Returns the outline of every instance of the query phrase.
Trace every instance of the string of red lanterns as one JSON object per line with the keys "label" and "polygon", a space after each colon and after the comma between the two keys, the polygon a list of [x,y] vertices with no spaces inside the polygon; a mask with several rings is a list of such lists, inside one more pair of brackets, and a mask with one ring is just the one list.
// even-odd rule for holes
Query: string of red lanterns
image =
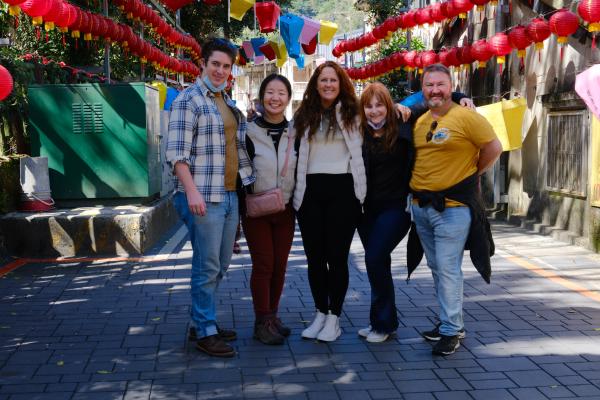
{"label": "string of red lanterns", "polygon": [[[74,38],[79,38],[83,32],[83,39],[87,41],[102,37],[106,40],[113,42],[122,42],[126,47],[129,42],[127,38],[135,42],[134,34],[127,25],[118,23],[102,15],[84,10],[63,0],[1,0],[9,4],[9,13],[17,18],[21,10],[32,18],[32,22],[37,28],[43,23],[46,31],[51,31],[56,25],[64,34],[70,29]],[[198,60],[201,52],[200,44],[190,35],[183,34],[165,22],[158,13],[138,0],[114,0],[114,4],[130,18],[140,21],[171,45],[189,51],[193,59]]]}
{"label": "string of red lanterns", "polygon": [[[488,2],[492,5],[498,4],[496,0],[449,0],[449,1],[437,3],[388,18],[381,24],[375,27],[372,31],[356,37],[339,41],[331,52],[335,57],[339,57],[348,52],[358,51],[364,48],[369,47],[386,38],[398,30],[408,30],[416,26],[423,26],[448,21],[456,17],[463,19],[466,18],[466,13],[472,10],[475,5],[481,13]],[[600,0],[581,0],[577,9],[579,16],[587,26],[588,31],[592,33],[593,37],[592,45],[595,49],[595,34],[600,31]],[[557,18],[556,29],[568,32],[574,26],[575,20],[579,25],[579,19],[577,15],[567,10],[560,10],[561,14]],[[558,33],[559,37],[565,37],[571,34],[562,35]]]}
{"label": "string of red lanterns", "polygon": [[[348,75],[355,80],[362,80],[369,79],[403,68],[410,72],[434,63],[439,62],[449,67],[465,66],[477,61],[479,68],[484,68],[488,60],[495,56],[500,67],[499,73],[502,73],[502,66],[505,62],[505,57],[516,49],[522,65],[526,50],[533,42],[538,51],[542,49],[544,40],[552,34],[557,35],[559,44],[563,47],[567,41],[567,37],[575,33],[579,27],[579,19],[577,15],[565,9],[554,11],[549,21],[541,17],[533,19],[527,26],[519,25],[509,28],[508,33],[502,31],[487,39],[480,39],[469,45],[447,49],[443,49],[436,53],[432,50],[422,51],[405,51],[397,52],[381,60],[359,68],[347,68]],[[597,2],[600,0],[587,0]]]}

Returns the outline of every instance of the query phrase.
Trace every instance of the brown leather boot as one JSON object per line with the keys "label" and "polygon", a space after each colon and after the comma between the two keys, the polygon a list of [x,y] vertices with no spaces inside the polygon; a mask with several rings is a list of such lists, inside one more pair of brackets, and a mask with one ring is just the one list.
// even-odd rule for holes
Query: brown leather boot
{"label": "brown leather boot", "polygon": [[196,348],[201,351],[211,356],[220,357],[231,357],[235,356],[235,350],[217,335],[212,335],[197,340],[196,344]]}
{"label": "brown leather boot", "polygon": [[273,319],[273,323],[280,335],[284,337],[286,337],[290,336],[291,332],[290,328],[283,324],[283,323],[280,318],[276,317]]}

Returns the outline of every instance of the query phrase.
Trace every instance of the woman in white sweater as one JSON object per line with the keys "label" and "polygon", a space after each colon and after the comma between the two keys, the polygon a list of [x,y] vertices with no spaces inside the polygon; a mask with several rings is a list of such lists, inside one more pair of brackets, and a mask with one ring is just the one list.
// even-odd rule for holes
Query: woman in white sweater
{"label": "woman in white sweater", "polygon": [[339,319],[348,286],[348,256],[353,236],[361,214],[361,206],[366,194],[366,175],[361,151],[362,139],[358,116],[358,103],[353,86],[345,71],[334,62],[328,61],[318,66],[309,82],[301,104],[295,115],[293,124],[296,134],[300,139],[297,170],[297,180],[293,202],[296,210],[308,265],[308,278],[317,313],[311,325],[302,332],[302,338],[335,341],[341,334]]}
{"label": "woman in white sweater", "polygon": [[248,124],[246,136],[246,147],[254,167],[256,178],[251,190],[255,193],[263,192],[280,187],[286,207],[283,211],[258,217],[250,217],[246,215],[245,202],[241,202],[242,206],[242,224],[249,248],[252,261],[252,271],[250,283],[255,314],[254,338],[265,344],[273,345],[282,344],[291,331],[277,316],[279,302],[283,288],[287,262],[294,234],[295,214],[291,204],[291,200],[295,179],[296,156],[293,146],[294,140],[288,131],[288,122],[285,117],[285,110],[291,98],[291,84],[283,75],[273,74],[264,79],[259,90],[259,100],[263,114]]}

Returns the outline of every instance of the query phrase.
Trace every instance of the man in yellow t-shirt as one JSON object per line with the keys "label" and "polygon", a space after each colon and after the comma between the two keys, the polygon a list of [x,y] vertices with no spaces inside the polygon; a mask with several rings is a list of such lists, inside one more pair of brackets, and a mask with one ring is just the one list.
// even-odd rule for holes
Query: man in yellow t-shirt
{"label": "man in yellow t-shirt", "polygon": [[440,324],[430,331],[421,333],[426,339],[437,342],[433,348],[433,354],[450,355],[460,346],[460,339],[465,337],[462,313],[463,289],[462,258],[471,223],[471,212],[464,202],[455,200],[476,197],[476,174],[480,175],[494,163],[502,151],[501,145],[492,128],[485,118],[474,111],[454,104],[451,99],[452,83],[449,69],[439,63],[424,68],[422,87],[423,94],[429,110],[417,120],[413,132],[413,137],[416,154],[410,186],[416,200],[412,206],[413,219],[434,280],[440,311]]}

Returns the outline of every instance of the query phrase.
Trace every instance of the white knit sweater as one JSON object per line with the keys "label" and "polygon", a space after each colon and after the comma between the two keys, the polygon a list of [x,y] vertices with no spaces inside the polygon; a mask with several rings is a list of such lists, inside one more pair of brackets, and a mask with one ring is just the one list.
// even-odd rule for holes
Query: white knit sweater
{"label": "white knit sweater", "polygon": [[[359,128],[358,116],[350,129],[346,129],[342,121],[340,110],[342,104],[338,103],[336,106],[336,121],[339,129],[342,133],[350,154],[350,169],[353,177],[355,197],[363,204],[365,198],[367,189],[366,184],[366,176],[364,164],[362,156],[362,144],[363,138]],[[299,210],[303,200],[306,187],[306,179],[310,149],[310,146],[315,144],[308,141],[308,130],[301,133],[301,137],[300,146],[298,154],[297,179],[293,197],[293,205],[296,210]],[[293,122],[290,122],[290,127],[292,130]]]}

